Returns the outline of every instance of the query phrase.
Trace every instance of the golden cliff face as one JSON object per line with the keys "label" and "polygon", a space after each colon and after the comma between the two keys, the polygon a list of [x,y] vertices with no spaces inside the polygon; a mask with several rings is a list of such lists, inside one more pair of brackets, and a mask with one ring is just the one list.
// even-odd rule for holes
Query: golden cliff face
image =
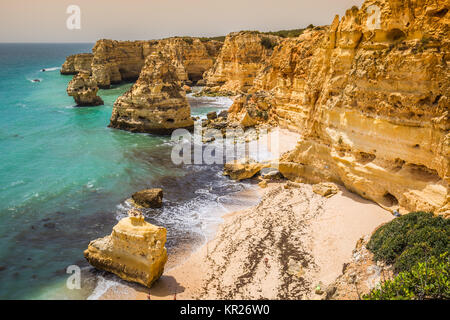
{"label": "golden cliff face", "polygon": [[[286,40],[277,48],[266,66],[256,79],[249,95],[239,98],[230,109],[235,117],[250,109],[267,110],[267,119],[300,132],[303,136],[296,149],[281,159],[280,170],[286,177],[313,182],[328,180],[343,183],[347,188],[392,210],[414,211],[421,210],[449,214],[449,166],[450,144],[449,100],[450,94],[449,2],[444,0],[414,0],[406,2],[398,0],[367,0],[359,11],[355,6],[340,20],[337,16],[329,28],[311,30],[295,40]],[[375,4],[379,9],[379,21],[373,8]]]}
{"label": "golden cliff face", "polygon": [[93,54],[89,53],[78,54],[72,55],[67,57],[64,63],[61,68],[60,73],[64,75],[74,75],[80,72],[91,73],[91,66],[93,58]]}
{"label": "golden cliff face", "polygon": [[165,247],[166,237],[166,229],[152,225],[144,221],[143,216],[137,217],[128,217],[123,219],[114,227],[111,235],[90,242],[88,248],[84,253],[85,257],[91,265],[98,269],[107,271],[115,274],[124,280],[139,283],[145,286],[150,287],[163,273],[165,264],[167,261],[167,251]]}
{"label": "golden cliff face", "polygon": [[149,52],[161,51],[172,60],[172,63],[176,66],[178,78],[182,81],[189,84],[197,82],[203,78],[203,73],[212,67],[223,43],[218,41],[211,40],[207,41],[202,41],[196,38],[184,37],[186,38],[171,38],[158,41],[157,47],[149,48]]}
{"label": "golden cliff face", "polygon": [[186,82],[195,82],[202,79],[203,73],[212,67],[223,43],[215,40],[208,40],[202,41],[196,38],[167,38],[169,39],[144,41],[119,41],[103,39],[96,42],[91,54],[89,53],[73,55],[67,58],[61,69],[61,74],[75,74],[79,72],[86,72],[91,73],[93,78],[97,83],[100,88],[109,88],[111,84],[115,84],[125,81],[134,81],[138,78],[146,57],[154,52],[162,51],[171,56],[173,62],[176,66],[179,79]]}
{"label": "golden cliff face", "polygon": [[67,90],[68,95],[73,97],[78,106],[96,106],[104,104],[103,100],[97,95],[99,89],[95,80],[90,77],[89,73],[80,72],[69,82]]}
{"label": "golden cliff face", "polygon": [[232,33],[227,36],[219,55],[212,69],[206,72],[204,76],[205,83],[209,91],[215,92],[234,93],[245,92],[252,86],[255,78],[266,61],[271,56],[273,49],[279,42],[281,38],[275,36],[262,34],[258,32],[243,31],[236,33]]}
{"label": "golden cliff face", "polygon": [[169,133],[175,129],[180,128],[191,128],[194,124],[190,114],[190,108],[184,91],[182,90],[180,81],[177,76],[177,71],[170,58],[161,52],[156,52],[147,57],[146,63],[140,74],[139,78],[130,90],[116,100],[110,122],[110,127],[136,132],[157,133]]}
{"label": "golden cliff face", "polygon": [[96,43],[93,49],[92,74],[93,79],[97,82],[100,88],[109,88],[111,84],[116,84],[125,81],[133,81],[137,79],[145,61],[145,57],[143,51],[144,41],[124,41],[104,40],[104,39],[96,42]]}

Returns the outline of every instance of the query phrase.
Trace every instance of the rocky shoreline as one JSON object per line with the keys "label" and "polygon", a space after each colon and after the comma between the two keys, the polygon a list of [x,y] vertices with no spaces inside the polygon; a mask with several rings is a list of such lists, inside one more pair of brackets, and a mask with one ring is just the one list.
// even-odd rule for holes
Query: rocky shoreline
{"label": "rocky shoreline", "polygon": [[[191,84],[204,84],[203,94],[235,96],[234,103],[225,115],[209,114],[202,125],[207,130],[216,130],[226,138],[227,129],[272,128],[281,127],[300,134],[297,145],[269,163],[240,159],[225,165],[225,173],[235,180],[250,179],[265,169],[277,168],[276,175],[291,182],[285,184],[287,191],[270,189],[278,202],[264,201],[255,209],[262,217],[247,213],[245,218],[254,223],[253,228],[266,224],[271,231],[269,236],[261,229],[261,238],[255,238],[240,229],[247,223],[236,218],[232,225],[224,225],[214,244],[214,249],[225,245],[213,260],[206,256],[209,277],[198,297],[221,298],[314,298],[310,290],[318,278],[312,275],[313,248],[304,247],[298,242],[313,211],[319,216],[326,197],[336,194],[336,183],[391,212],[405,214],[412,211],[434,212],[448,218],[450,214],[449,176],[450,156],[449,131],[449,56],[450,52],[448,3],[443,0],[411,1],[406,5],[400,0],[366,0],[361,8],[353,7],[342,18],[336,17],[329,26],[307,28],[296,38],[283,38],[258,32],[248,31],[229,34],[223,42],[193,38],[173,38],[156,41],[123,42],[108,40],[97,41],[92,54],[70,55],[60,71],[64,74],[76,74],[67,90],[79,105],[101,105],[97,90],[125,80],[137,81],[130,90],[116,100],[109,127],[135,132],[167,134],[178,128],[192,129],[194,124],[186,94]],[[291,207],[273,213],[265,203],[284,208],[283,202],[293,197],[300,199],[309,207],[302,211],[298,221],[290,217],[296,214]],[[370,28],[368,9],[376,5],[380,10],[381,27],[374,29]],[[247,264],[223,269],[237,249],[242,251],[239,256],[249,260]],[[279,233],[275,232],[275,223],[266,216],[279,215],[279,221],[285,219],[287,229]],[[278,288],[269,289],[262,283],[271,275]],[[226,236],[243,234],[242,241],[235,243]],[[377,225],[371,224],[355,241],[372,231]],[[264,246],[263,254],[247,247],[251,245]],[[292,265],[301,265],[292,276]],[[262,178],[261,187],[266,188],[269,183]],[[314,193],[307,186],[302,183],[314,184]],[[319,260],[326,255],[319,253],[313,256]],[[286,254],[298,259],[291,263]],[[275,269],[267,270],[267,264],[275,265]],[[316,202],[315,193],[323,195]],[[274,255],[282,257],[273,262]],[[269,220],[259,221],[264,216]]]}

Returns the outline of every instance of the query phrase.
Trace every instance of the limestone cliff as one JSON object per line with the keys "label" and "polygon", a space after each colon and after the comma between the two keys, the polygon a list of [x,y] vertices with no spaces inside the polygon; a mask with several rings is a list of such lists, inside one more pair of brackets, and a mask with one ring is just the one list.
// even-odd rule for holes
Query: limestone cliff
{"label": "limestone cliff", "polygon": [[67,57],[64,63],[61,68],[60,73],[64,75],[74,75],[80,72],[91,73],[91,66],[93,58],[93,54],[89,53],[78,54],[72,55]]}
{"label": "limestone cliff", "polygon": [[133,81],[137,79],[141,69],[144,64],[145,58],[143,51],[143,47],[146,42],[144,41],[119,41],[102,39],[102,40],[97,41],[92,50],[94,55],[92,63],[92,76],[94,80],[96,80],[100,88],[109,88],[111,84],[116,84],[125,81]]}
{"label": "limestone cliff", "polygon": [[110,127],[136,132],[157,133],[169,133],[175,129],[180,128],[189,128],[193,127],[193,121],[190,115],[190,108],[185,93],[182,89],[177,74],[176,68],[169,57],[162,52],[155,52],[148,57],[137,81],[130,90],[116,100],[110,122]]}
{"label": "limestone cliff", "polygon": [[103,100],[97,95],[99,89],[95,80],[90,77],[89,73],[80,72],[69,82],[67,90],[68,95],[73,97],[78,106],[96,106],[104,104]]}
{"label": "limestone cliff", "polygon": [[[265,119],[300,132],[303,136],[296,149],[281,159],[280,170],[288,178],[316,182],[327,180],[342,183],[349,189],[392,210],[399,208],[404,211],[423,210],[449,214],[449,171],[450,139],[449,102],[450,92],[449,3],[445,0],[367,0],[360,9],[352,7],[341,20],[337,16],[330,27],[313,29],[296,39],[284,41],[274,52],[247,95],[237,100],[230,110],[230,119],[238,117],[253,109],[264,114],[255,120]],[[380,9],[379,26],[371,27],[375,22],[373,4]]]}
{"label": "limestone cliff", "polygon": [[98,269],[107,271],[115,274],[126,281],[136,282],[149,287],[161,276],[164,270],[164,266],[167,261],[167,251],[165,247],[166,237],[166,229],[152,225],[144,221],[142,216],[136,217],[128,217],[121,220],[113,229],[111,235],[90,242],[88,248],[84,253],[85,257],[91,265]]}
{"label": "limestone cliff", "polygon": [[91,73],[92,77],[97,83],[99,87],[107,89],[113,84],[117,84],[123,81],[135,81],[139,76],[141,70],[144,65],[146,57],[152,53],[162,51],[171,56],[173,62],[177,68],[177,73],[180,80],[187,82],[195,82],[201,79],[204,72],[212,67],[221,47],[223,43],[215,40],[202,40],[195,38],[168,38],[168,39],[144,41],[119,41],[104,39],[97,41],[92,50],[92,54],[81,54],[69,56],[66,60],[61,69],[61,74],[75,74],[81,71]]}
{"label": "limestone cliff", "polygon": [[257,32],[244,31],[233,33],[227,35],[223,46],[212,69],[206,72],[204,79],[209,91],[215,92],[232,93],[237,93],[248,90],[253,84],[253,82],[263,65],[271,55],[274,47],[278,44],[281,38],[276,36],[268,35]]}

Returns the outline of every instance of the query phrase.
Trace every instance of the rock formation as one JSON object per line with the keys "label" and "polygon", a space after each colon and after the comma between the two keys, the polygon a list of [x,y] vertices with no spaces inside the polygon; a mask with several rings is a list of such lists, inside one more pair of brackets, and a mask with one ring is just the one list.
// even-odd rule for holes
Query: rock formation
{"label": "rock formation", "polygon": [[146,57],[155,52],[163,51],[166,55],[171,57],[173,63],[177,69],[177,74],[180,80],[188,83],[195,82],[201,79],[204,72],[212,67],[221,47],[223,43],[219,41],[211,40],[202,40],[195,38],[168,38],[168,39],[144,41],[119,41],[104,39],[97,41],[92,50],[93,54],[80,54],[69,56],[66,60],[61,69],[61,74],[75,74],[81,71],[90,73],[100,88],[107,89],[113,84],[117,84],[123,81],[135,81],[139,76],[141,70],[144,65]]}
{"label": "rock formation", "polygon": [[80,72],[91,73],[91,66],[93,58],[93,54],[89,53],[78,54],[72,55],[67,57],[64,63],[61,68],[60,73],[64,75],[74,75]]}
{"label": "rock formation", "polygon": [[190,108],[185,93],[182,89],[177,75],[175,66],[171,63],[171,59],[161,52],[151,54],[147,59],[146,63],[137,81],[130,90],[116,100],[110,122],[110,127],[136,132],[155,133],[169,133],[178,128],[192,128],[194,123],[190,115]]}
{"label": "rock formation", "polygon": [[164,270],[164,266],[167,261],[167,251],[165,247],[166,237],[166,229],[152,225],[144,221],[142,216],[124,218],[114,227],[111,235],[90,242],[88,248],[84,253],[85,257],[91,265],[98,269],[107,271],[115,274],[124,280],[139,283],[145,286],[150,287],[162,274]]}
{"label": "rock formation", "polygon": [[263,34],[258,32],[242,31],[243,32],[232,33],[227,36],[223,46],[213,68],[206,72],[204,76],[204,80],[207,86],[209,92],[230,93],[235,94],[248,89],[252,86],[255,78],[266,61],[271,56],[274,47],[278,44],[281,38],[275,36]]}
{"label": "rock formation", "polygon": [[[283,156],[280,163],[280,170],[287,178],[315,183],[329,181],[345,184],[347,188],[391,210],[415,211],[420,210],[449,214],[449,173],[450,135],[449,106],[450,88],[449,5],[447,0],[414,0],[406,2],[398,0],[367,0],[360,9],[352,7],[341,20],[337,16],[331,26],[307,31],[297,39],[286,40],[277,48],[254,82],[254,86],[230,108],[229,119],[238,119],[247,113],[254,121],[273,122],[301,133],[303,137],[294,151]],[[372,5],[380,7],[380,26],[373,29],[374,13]]]}
{"label": "rock formation", "polygon": [[95,80],[90,77],[89,73],[80,72],[76,75],[73,78],[69,83],[67,90],[68,95],[73,97],[78,106],[96,106],[104,104],[103,100],[97,95],[99,89]]}
{"label": "rock formation", "polygon": [[254,161],[250,159],[242,159],[226,163],[224,166],[224,175],[230,176],[231,179],[238,181],[248,179],[253,177],[261,171],[261,169],[270,167],[270,163],[263,163]]}
{"label": "rock formation", "polygon": [[162,207],[163,191],[162,189],[158,188],[153,188],[155,189],[150,189],[142,190],[133,194],[132,197],[133,202],[138,206],[148,208],[158,208]]}

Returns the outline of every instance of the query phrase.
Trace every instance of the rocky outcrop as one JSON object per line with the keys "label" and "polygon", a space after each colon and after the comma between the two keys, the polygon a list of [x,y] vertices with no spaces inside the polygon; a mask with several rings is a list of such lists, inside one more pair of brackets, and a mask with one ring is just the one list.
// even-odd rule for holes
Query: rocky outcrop
{"label": "rocky outcrop", "polygon": [[88,248],[84,253],[85,257],[91,265],[98,269],[107,271],[115,274],[124,280],[139,283],[145,286],[150,287],[162,274],[164,270],[164,266],[167,261],[167,251],[165,247],[166,237],[166,229],[152,225],[144,221],[142,216],[123,218],[113,229],[111,235],[90,242]]}
{"label": "rocky outcrop", "polygon": [[240,160],[236,160],[229,162],[224,165],[224,175],[228,176],[232,179],[238,181],[248,179],[253,177],[257,174],[264,168],[270,167],[270,163],[263,163],[254,161],[250,159],[242,159]]}
{"label": "rocky outcrop", "polygon": [[213,68],[206,72],[204,76],[204,80],[209,92],[217,92],[227,94],[235,94],[249,89],[253,84],[253,82],[263,65],[269,58],[273,52],[273,48],[279,43],[281,38],[275,36],[263,34],[258,32],[243,31],[236,33],[231,33],[226,38],[223,46]]}
{"label": "rocky outcrop", "polygon": [[93,58],[93,54],[89,53],[78,54],[72,55],[67,57],[64,63],[61,68],[60,73],[64,75],[74,75],[80,72],[88,73],[90,74],[92,70],[91,66]]}
{"label": "rocky outcrop", "polygon": [[95,80],[90,77],[89,73],[80,72],[69,82],[67,90],[68,95],[73,97],[75,101],[78,106],[96,106],[104,104],[103,100],[97,95],[99,89]]}
{"label": "rocky outcrop", "polygon": [[96,43],[92,50],[94,55],[92,63],[92,76],[94,80],[96,80],[100,88],[109,88],[111,84],[116,84],[125,81],[134,81],[138,78],[145,61],[144,49],[144,45],[148,45],[153,42],[137,41],[119,41],[103,39],[96,42]]}
{"label": "rocky outcrop", "polygon": [[178,78],[185,83],[195,83],[203,78],[203,74],[212,67],[223,43],[215,40],[203,41],[196,38],[185,37],[183,38],[170,38],[159,41],[158,45],[155,49],[155,51],[160,51],[171,58],[173,64],[176,66]]}
{"label": "rocky outcrop", "polygon": [[169,133],[178,128],[189,128],[193,127],[194,123],[190,115],[190,108],[185,93],[182,89],[177,74],[175,66],[172,64],[171,59],[161,52],[157,52],[152,54],[147,58],[146,63],[137,81],[130,90],[116,100],[110,122],[110,127],[136,132],[155,133]]}
{"label": "rocky outcrop", "polygon": [[150,189],[142,190],[133,194],[132,197],[133,202],[138,206],[148,208],[158,208],[162,207],[163,191],[162,189],[158,188],[152,188],[154,189]]}
{"label": "rocky outcrop", "polygon": [[[287,178],[315,183],[330,181],[344,184],[349,189],[391,210],[412,211],[431,211],[444,214],[449,212],[449,187],[450,123],[449,119],[450,75],[449,61],[450,53],[448,0],[414,0],[406,2],[398,0],[367,0],[360,9],[352,7],[341,20],[337,16],[331,26],[307,31],[297,39],[286,40],[276,48],[268,63],[256,78],[254,87],[230,108],[230,119],[238,119],[247,113],[256,122],[269,121],[294,130],[303,135],[295,151],[283,156],[280,163],[280,170]],[[372,5],[380,7],[380,26],[372,30],[373,14]]]}
{"label": "rocky outcrop", "polygon": [[373,253],[366,248],[370,237],[367,236],[360,239],[357,243],[355,248],[352,253],[352,257],[350,261],[344,264],[342,274],[331,284],[324,290],[323,299],[332,300],[360,300],[372,290],[376,288],[384,282],[390,280],[394,277],[394,273],[392,265],[388,265],[380,261],[376,263]]}
{"label": "rocky outcrop", "polygon": [[79,72],[89,72],[100,88],[107,89],[113,84],[117,84],[126,81],[135,81],[139,76],[141,70],[144,65],[146,57],[155,52],[163,52],[172,59],[172,63],[177,67],[177,74],[180,80],[187,83],[194,83],[202,78],[204,72],[212,67],[221,47],[223,43],[219,41],[211,40],[201,40],[197,38],[171,38],[159,40],[141,41],[119,41],[104,39],[97,41],[92,50],[92,54],[88,53],[69,56],[66,60],[61,69],[61,74],[75,74]]}

